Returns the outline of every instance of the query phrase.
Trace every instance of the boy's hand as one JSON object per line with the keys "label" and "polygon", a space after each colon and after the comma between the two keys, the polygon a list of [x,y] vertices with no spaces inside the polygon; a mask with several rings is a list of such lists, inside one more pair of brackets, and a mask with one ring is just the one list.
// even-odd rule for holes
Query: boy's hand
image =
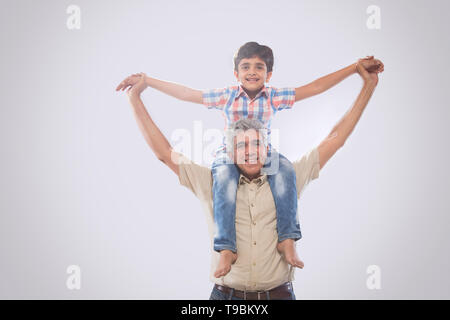
{"label": "boy's hand", "polygon": [[146,74],[144,73],[139,73],[141,74],[137,74],[133,75],[133,80],[135,84],[130,86],[128,85],[129,87],[126,92],[129,98],[135,97],[139,97],[143,90],[144,91],[147,87],[147,85],[145,81]]}
{"label": "boy's hand", "polygon": [[365,58],[359,59],[358,61],[364,69],[365,69],[370,73],[374,72],[378,73],[383,72],[384,68],[384,67],[383,63],[379,60],[378,59],[374,59],[374,56],[368,56]]}
{"label": "boy's hand", "polygon": [[138,83],[141,77],[141,74],[139,73],[135,74],[133,74],[124,79],[121,83],[117,86],[116,91],[120,91],[121,90],[123,91],[129,87],[131,87]]}

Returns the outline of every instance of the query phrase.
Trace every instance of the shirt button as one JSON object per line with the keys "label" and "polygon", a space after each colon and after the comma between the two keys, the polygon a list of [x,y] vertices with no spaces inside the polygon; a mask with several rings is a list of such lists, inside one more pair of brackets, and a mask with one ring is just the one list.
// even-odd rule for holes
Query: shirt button
{"label": "shirt button", "polygon": [[252,202],[251,207],[254,207],[254,203],[253,204]]}
{"label": "shirt button", "polygon": [[253,225],[256,225],[256,223],[257,222],[253,221]]}
{"label": "shirt button", "polygon": [[253,244],[256,245],[256,241],[254,241]]}

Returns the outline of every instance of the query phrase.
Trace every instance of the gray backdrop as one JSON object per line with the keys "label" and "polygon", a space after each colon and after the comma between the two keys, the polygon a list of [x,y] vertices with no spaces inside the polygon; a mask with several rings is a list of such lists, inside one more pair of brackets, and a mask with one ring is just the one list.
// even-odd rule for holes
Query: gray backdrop
{"label": "gray backdrop", "polygon": [[[207,299],[213,286],[209,280],[210,246],[205,217],[199,201],[179,183],[177,177],[154,156],[139,131],[125,94],[113,90],[126,75],[138,72],[203,90],[235,84],[232,60],[234,52],[248,40],[270,45],[276,57],[271,85],[278,87],[303,85],[355,62],[358,58],[373,54],[386,65],[376,90],[352,135],[306,190],[299,204],[303,235],[297,248],[306,268],[296,271],[295,291],[298,299],[375,299],[450,298],[449,183],[450,178],[448,145],[450,110],[447,102],[449,42],[449,1],[287,1],[85,1],[1,1],[1,129],[0,274],[0,298],[77,299]],[[293,109],[278,113],[272,128],[280,128],[281,152],[294,161],[319,143],[354,102],[363,83],[357,73],[325,93],[296,103]],[[149,88],[142,96],[148,110],[167,137],[180,127],[193,132],[194,121],[202,121],[203,128],[223,128],[223,119],[218,111],[179,101]],[[66,286],[68,265],[81,267],[81,288],[73,291]],[[366,26],[370,4],[381,8],[381,28],[375,31]],[[367,267],[375,264],[381,271],[381,289],[369,289]],[[66,22],[72,14],[65,12],[71,4],[81,9],[81,29],[69,29]]]}

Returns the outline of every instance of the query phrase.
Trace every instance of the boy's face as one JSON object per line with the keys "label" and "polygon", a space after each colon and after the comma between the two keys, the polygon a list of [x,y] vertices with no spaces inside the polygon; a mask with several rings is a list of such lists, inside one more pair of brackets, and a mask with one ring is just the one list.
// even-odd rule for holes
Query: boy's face
{"label": "boy's face", "polygon": [[267,68],[265,63],[262,59],[257,56],[250,58],[245,58],[240,61],[238,67],[238,72],[234,71],[236,78],[242,85],[246,90],[252,93],[255,93],[261,90],[265,83],[268,82],[273,72],[267,72]]}

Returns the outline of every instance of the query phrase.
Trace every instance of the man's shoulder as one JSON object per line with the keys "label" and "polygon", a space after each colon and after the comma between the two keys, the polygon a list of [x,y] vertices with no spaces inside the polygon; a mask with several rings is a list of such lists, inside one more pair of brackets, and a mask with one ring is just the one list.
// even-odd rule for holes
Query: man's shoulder
{"label": "man's shoulder", "polygon": [[298,166],[298,164],[304,163],[306,162],[310,162],[315,163],[313,162],[318,162],[319,158],[319,154],[318,147],[314,147],[305,153],[299,158],[293,161],[293,164],[296,164],[297,166],[294,168],[297,170],[301,170],[302,168]]}
{"label": "man's shoulder", "polygon": [[296,174],[297,186],[297,191],[300,195],[301,190],[311,181],[319,177],[320,168],[319,153],[318,148],[316,147],[307,152],[300,158],[296,160],[292,163]]}
{"label": "man's shoulder", "polygon": [[192,191],[197,197],[204,199],[209,198],[211,193],[212,187],[212,175],[211,170],[209,167],[195,163],[190,159],[183,155],[181,155],[179,159],[179,180],[180,184],[186,187]]}

